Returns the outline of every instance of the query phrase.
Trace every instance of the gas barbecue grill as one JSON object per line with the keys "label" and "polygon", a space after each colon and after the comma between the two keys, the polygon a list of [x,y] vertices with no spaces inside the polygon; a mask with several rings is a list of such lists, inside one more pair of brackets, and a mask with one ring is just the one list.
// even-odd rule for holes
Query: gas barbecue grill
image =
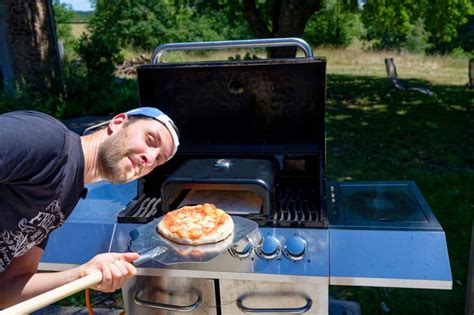
{"label": "gas barbecue grill", "polygon": [[[154,202],[153,217],[161,216],[171,209],[190,204],[211,202],[235,215],[243,216],[258,222],[259,233],[236,244],[227,253],[208,263],[171,266],[151,264],[148,270],[154,276],[140,276],[123,290],[128,313],[163,313],[196,307],[195,313],[216,314],[239,314],[243,312],[303,312],[318,314],[328,314],[328,288],[330,277],[328,213],[335,228],[402,230],[443,231],[413,182],[382,183],[325,183],[325,134],[326,60],[313,56],[310,47],[298,38],[269,40],[176,44],[160,46],[155,52],[154,63],[137,68],[140,102],[141,106],[157,106],[173,118],[180,131],[181,145],[175,158],[139,181],[138,198],[118,216],[119,221],[127,222],[145,207],[141,200]],[[163,51],[186,49],[253,47],[261,45],[270,46],[295,45],[302,48],[307,57],[288,59],[167,64],[158,62]],[[181,300],[176,297],[175,291],[184,296]],[[138,220],[149,221],[149,217],[143,216]]]}
{"label": "gas barbecue grill", "polygon": [[[76,228],[76,222],[66,223],[58,237],[74,242],[72,231],[86,239],[113,229],[107,250],[114,252],[127,252],[131,231],[177,207],[210,201],[235,216],[241,216],[258,222],[258,231],[250,235],[210,262],[167,265],[152,260],[138,268],[138,276],[126,282],[123,291],[126,313],[131,314],[174,314],[180,312],[195,314],[289,313],[328,314],[328,285],[347,285],[447,289],[451,288],[452,280],[444,232],[414,182],[327,182],[325,175],[325,138],[326,60],[313,56],[310,47],[300,39],[260,40],[173,44],[161,45],[155,52],[153,64],[141,66],[137,70],[140,105],[159,107],[172,118],[180,130],[180,147],[175,157],[137,182],[136,196],[128,200],[118,192],[130,186],[114,186],[114,193],[126,206],[121,210],[113,227],[99,226]],[[166,51],[195,49],[272,47],[294,45],[303,49],[306,57],[289,59],[185,63],[174,64],[160,63],[161,55]],[[104,198],[103,185],[89,191],[90,199],[79,204],[72,219],[90,223],[90,208],[94,207],[96,213],[116,208],[118,204],[100,205]],[[55,269],[59,263],[74,263],[67,259],[52,254],[62,253],[54,237],[49,241],[42,268]],[[83,210],[85,218],[73,217]]]}

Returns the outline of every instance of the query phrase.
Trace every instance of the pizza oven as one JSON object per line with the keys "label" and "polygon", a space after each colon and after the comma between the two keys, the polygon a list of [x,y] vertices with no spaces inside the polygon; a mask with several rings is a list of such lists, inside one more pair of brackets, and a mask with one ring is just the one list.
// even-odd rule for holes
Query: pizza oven
{"label": "pizza oven", "polygon": [[[443,231],[413,182],[371,183],[327,183],[325,173],[326,144],[325,140],[326,62],[324,58],[314,57],[308,44],[300,39],[279,39],[167,44],[156,48],[152,64],[140,66],[137,70],[140,105],[158,107],[171,117],[179,129],[181,146],[173,159],[138,181],[138,194],[119,215],[111,247],[112,251],[124,251],[129,231],[180,206],[210,202],[232,214],[250,219],[258,223],[258,231],[235,244],[226,252],[209,262],[165,265],[153,260],[139,269],[139,276],[127,282],[123,290],[126,312],[130,314],[172,314],[186,312],[197,314],[290,313],[328,314],[328,290],[330,279],[329,237],[339,237],[339,228],[368,231],[372,229],[409,231],[418,230]],[[302,58],[178,63],[160,63],[162,53],[178,50],[252,48],[297,46],[306,54]],[[335,227],[331,233],[329,221]],[[352,241],[354,237],[341,236]]]}

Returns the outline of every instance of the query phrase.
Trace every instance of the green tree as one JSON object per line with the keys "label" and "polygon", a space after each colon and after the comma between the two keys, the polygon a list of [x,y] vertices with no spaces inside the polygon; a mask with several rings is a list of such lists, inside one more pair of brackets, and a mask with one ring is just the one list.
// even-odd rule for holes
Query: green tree
{"label": "green tree", "polygon": [[74,12],[73,12],[71,7],[65,4],[54,4],[53,6],[54,18],[56,26],[56,29],[58,40],[62,42],[65,50],[65,55],[71,55],[75,41],[73,36],[71,22],[74,16]]}
{"label": "green tree", "polygon": [[437,51],[446,52],[449,50],[450,44],[458,35],[458,27],[467,23],[469,14],[473,14],[474,4],[471,0],[432,0],[427,2],[425,18],[425,24],[427,28],[427,31],[431,33],[430,41]]}
{"label": "green tree", "polygon": [[419,44],[427,48],[432,47],[432,49],[443,52],[448,45],[457,35],[457,28],[461,25],[467,22],[467,16],[472,10],[472,4],[470,0],[368,0],[363,7],[362,20],[367,30],[365,39],[374,42],[374,47],[381,49],[399,49],[409,47],[413,44],[413,38],[416,36],[418,41],[425,38],[425,42]]}
{"label": "green tree", "polygon": [[458,32],[459,36],[453,41],[451,47],[454,48],[461,49],[464,51],[469,53],[474,56],[474,14],[468,16],[468,22],[458,28]]}
{"label": "green tree", "polygon": [[207,18],[211,27],[222,39],[231,40],[255,38],[249,25],[245,19],[243,13],[241,1],[217,0],[174,0],[173,5],[174,6],[181,9],[186,8],[191,10],[193,19],[203,17]]}
{"label": "green tree", "polygon": [[[229,16],[240,18],[241,16],[247,23],[253,37],[262,38],[295,37],[302,37],[308,22],[315,13],[321,11],[323,7],[323,0],[270,0],[266,1],[250,0],[241,0],[237,1],[231,0],[177,0],[174,2],[197,8],[198,12],[208,11],[223,12]],[[294,56],[296,52],[296,48],[292,47],[270,49],[270,57],[290,57]],[[357,9],[357,1],[351,0],[339,0],[339,2],[342,10]],[[233,19],[240,21],[240,19]]]}
{"label": "green tree", "polygon": [[[163,42],[199,41],[254,38],[295,37],[303,36],[308,21],[314,14],[322,9],[323,0],[272,0],[268,1],[246,0],[136,0],[96,0],[95,5],[96,9],[90,24],[91,31],[110,34],[118,38],[120,46],[131,46],[150,50]],[[326,24],[325,31],[332,31],[328,36],[333,38],[332,43],[344,46],[349,42],[353,32],[347,31],[346,27],[356,23],[354,16],[345,15],[348,9],[357,10],[357,0],[325,0],[338,5],[332,5],[331,10],[325,16],[327,24],[323,20],[321,25]],[[296,52],[296,47],[273,49],[270,53],[272,57],[281,57],[294,56]],[[337,12],[335,17],[330,16]]]}
{"label": "green tree", "polygon": [[90,29],[93,33],[97,32],[117,38],[120,47],[132,47],[151,50],[161,43],[206,40],[220,40],[224,39],[216,25],[221,15],[199,14],[193,6],[185,5],[176,5],[174,1],[152,0],[115,0],[111,1],[99,0],[95,2],[95,11],[90,23]]}
{"label": "green tree", "polygon": [[160,41],[167,40],[169,31],[172,27],[170,19],[171,13],[165,1],[157,0],[97,0],[95,3],[95,11],[91,19],[89,26],[91,33],[97,33],[106,34],[110,38],[115,38],[121,47],[131,46],[136,48],[151,49]]}

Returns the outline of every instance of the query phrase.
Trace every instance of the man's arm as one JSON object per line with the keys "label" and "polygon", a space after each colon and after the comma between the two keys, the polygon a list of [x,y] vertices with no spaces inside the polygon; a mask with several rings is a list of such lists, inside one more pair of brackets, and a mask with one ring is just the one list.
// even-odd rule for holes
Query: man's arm
{"label": "man's arm", "polygon": [[44,251],[40,248],[35,246],[22,256],[15,258],[4,272],[0,273],[0,307],[5,308],[75,280],[97,271],[102,271],[103,276],[102,282],[95,288],[101,291],[108,292],[112,292],[120,288],[125,280],[136,274],[136,268],[130,263],[140,256],[135,253],[109,253],[97,255],[87,263],[72,269],[60,272],[46,273],[36,273],[38,265]]}

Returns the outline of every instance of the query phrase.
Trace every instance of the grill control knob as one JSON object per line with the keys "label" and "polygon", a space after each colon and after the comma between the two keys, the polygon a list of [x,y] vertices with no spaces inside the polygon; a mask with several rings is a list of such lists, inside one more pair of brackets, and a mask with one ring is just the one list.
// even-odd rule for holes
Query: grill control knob
{"label": "grill control knob", "polygon": [[254,248],[254,245],[251,239],[247,237],[245,237],[235,244],[233,244],[229,251],[232,256],[239,258],[244,258],[248,257],[251,253],[253,248]]}
{"label": "grill control knob", "polygon": [[280,243],[275,237],[270,235],[267,235],[262,238],[260,242],[257,250],[257,254],[263,258],[267,259],[271,259],[276,258],[280,250]]}
{"label": "grill control knob", "polygon": [[299,236],[293,236],[287,240],[284,250],[284,253],[286,257],[292,260],[299,260],[303,259],[306,248],[306,241],[302,238]]}

